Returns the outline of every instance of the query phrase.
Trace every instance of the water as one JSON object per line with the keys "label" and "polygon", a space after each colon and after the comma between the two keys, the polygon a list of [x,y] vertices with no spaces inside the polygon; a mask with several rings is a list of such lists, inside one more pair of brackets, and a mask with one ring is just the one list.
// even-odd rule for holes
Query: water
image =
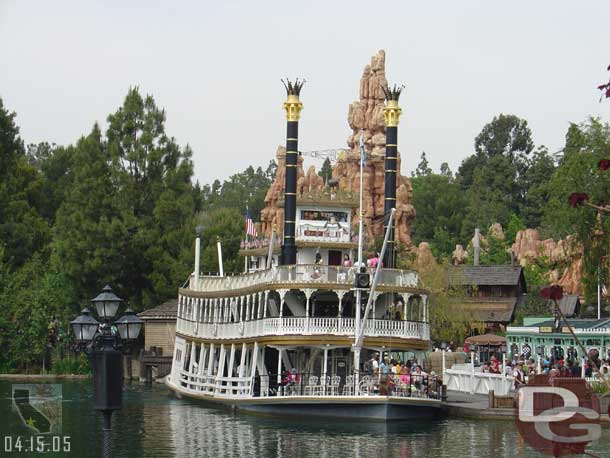
{"label": "water", "polygon": [[[138,457],[182,457],[341,458],[350,457],[487,458],[520,458],[541,456],[523,443],[511,421],[475,421],[452,419],[430,422],[386,424],[365,422],[276,420],[232,413],[207,407],[203,404],[173,398],[163,385],[148,386],[134,383],[126,388],[123,409],[113,416],[112,447],[114,457],[127,458]],[[84,458],[101,456],[101,417],[92,410],[91,386],[89,381],[62,382],[62,436],[70,436],[70,452],[50,453],[4,452],[4,444],[0,444],[0,455],[20,457],[71,457]],[[0,381],[0,427],[2,438],[20,436],[27,441],[31,434],[23,424],[11,401],[12,382]],[[594,444],[589,450],[604,458],[610,456],[610,429],[605,428],[599,442]]]}

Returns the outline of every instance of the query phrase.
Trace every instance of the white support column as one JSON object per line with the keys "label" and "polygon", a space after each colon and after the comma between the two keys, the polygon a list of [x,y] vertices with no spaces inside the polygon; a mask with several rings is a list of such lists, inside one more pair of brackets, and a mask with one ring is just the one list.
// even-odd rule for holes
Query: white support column
{"label": "white support column", "polygon": [[261,294],[263,294],[263,318],[266,318],[267,316],[267,307],[268,295],[268,291],[265,291]]}
{"label": "white support column", "polygon": [[190,374],[192,374],[194,369],[194,365],[196,362],[196,342],[191,342],[191,348],[190,361],[188,370]]}
{"label": "white support column", "polygon": [[475,353],[476,352],[472,351],[470,352],[471,358],[471,387],[470,394],[474,394],[475,386],[475,379],[476,381],[475,374]]}
{"label": "white support column", "polygon": [[279,313],[279,318],[281,319],[283,316],[283,308],[284,298],[288,290],[284,289],[279,289],[278,292],[280,296]]}
{"label": "white support column", "polygon": [[246,298],[246,320],[248,320],[248,322],[251,318],[251,295],[247,295]]}
{"label": "white support column", "polygon": [[221,388],[218,387],[222,385],[222,383],[218,381],[224,376],[225,363],[226,359],[226,352],[225,345],[221,344],[220,350],[220,354],[218,368],[216,375],[214,394],[218,394]]}
{"label": "white support column", "polygon": [[[282,362],[282,351],[281,347],[278,347],[278,356],[277,375],[277,381],[278,385],[281,384],[281,380]],[[279,387],[278,390],[278,395],[280,394],[279,391]]]}
{"label": "white support column", "polygon": [[210,347],[208,359],[207,373],[208,377],[214,375],[214,371],[215,351],[215,344],[211,342]]}
{"label": "white support column", "polygon": [[[258,361],[257,361],[259,350],[258,344],[259,343],[255,342],[252,352],[252,356],[250,370],[250,395],[252,396],[254,393],[254,389],[255,381],[257,366]],[[266,396],[267,393],[263,394],[261,391],[261,396]],[[258,374],[262,377],[264,374]],[[262,382],[261,384],[258,386],[262,386]]]}
{"label": "white support column", "polygon": [[442,381],[443,385],[446,385],[446,378],[445,374],[446,366],[446,351],[443,347],[442,352],[442,374],[441,372]]}
{"label": "white support column", "polygon": [[338,325],[338,330],[339,332],[343,332],[343,324],[342,307],[342,303],[344,296],[350,291],[346,290],[338,290],[340,291],[336,291],[336,293],[338,297],[338,316],[337,314],[339,324]]}
{"label": "white support column", "polygon": [[198,372],[198,376],[200,376],[201,377],[204,373],[205,364],[207,355],[207,350],[208,350],[204,342],[201,345]]}
{"label": "white support column", "polygon": [[407,321],[409,319],[408,314],[408,304],[409,300],[412,295],[413,294],[407,293],[406,292],[403,296],[404,301],[403,308],[403,320]]}
{"label": "white support column", "polygon": [[238,300],[239,317],[239,321],[242,322],[244,321],[244,316],[243,297],[241,296],[239,296],[237,300]]}
{"label": "white support column", "polygon": [[[376,292],[374,298],[373,296],[372,307],[372,317],[374,321],[376,318],[376,303],[378,294]],[[367,318],[368,320],[368,317]]]}
{"label": "white support column", "polygon": [[238,377],[244,377],[246,360],[247,346],[245,342],[241,344],[243,345],[242,346],[240,358],[240,363],[239,368]]}
{"label": "white support column", "polygon": [[327,345],[324,349],[323,373],[323,379],[322,384],[321,382],[323,392],[321,394],[326,395],[327,386],[326,381],[327,374],[328,354],[328,347]]}
{"label": "white support column", "polygon": [[427,295],[423,295],[422,297],[423,303],[423,307],[424,315],[423,320],[424,322],[428,322],[428,297]]}
{"label": "white support column", "polygon": [[255,377],[256,373],[258,358],[259,348],[258,342],[255,342],[253,347],[251,363],[250,370],[250,375],[251,377]]}
{"label": "white support column", "polygon": [[[243,378],[246,371],[245,364],[246,366],[246,360],[247,346],[245,342],[242,345],[240,357],[239,369],[237,375],[240,379]],[[247,394],[243,391],[244,383],[240,381],[238,384],[238,386],[243,389],[240,389],[239,394],[242,395]]]}
{"label": "white support column", "polygon": [[259,292],[258,295],[258,316],[257,314],[258,319],[261,319],[263,315],[264,305],[264,294],[263,292]]}
{"label": "white support column", "polygon": [[[228,377],[230,378],[234,376],[235,350],[235,344],[231,344],[230,356],[229,360],[228,371]],[[233,385],[233,382],[227,382],[226,384],[227,390],[224,392],[229,395],[230,395],[234,394],[232,389]]]}
{"label": "white support column", "polygon": [[303,291],[306,297],[306,313],[305,328],[305,332],[309,334],[310,324],[310,299],[315,290],[313,289],[304,289]]}

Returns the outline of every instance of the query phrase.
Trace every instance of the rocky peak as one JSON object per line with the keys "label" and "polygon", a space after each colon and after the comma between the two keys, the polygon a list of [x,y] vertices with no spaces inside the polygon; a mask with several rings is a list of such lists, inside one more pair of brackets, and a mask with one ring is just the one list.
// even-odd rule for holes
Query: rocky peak
{"label": "rocky peak", "polygon": [[[365,149],[368,155],[363,174],[363,201],[366,235],[369,242],[383,234],[384,188],[385,123],[383,114],[384,96],[382,88],[387,82],[385,75],[385,52],[381,50],[371,58],[370,64],[366,65],[360,80],[360,88],[359,99],[350,104],[348,111],[348,123],[352,131],[347,140],[348,150],[340,155],[333,167],[333,179],[340,191],[358,192],[360,175],[360,154],[359,149],[360,131],[364,133]],[[285,176],[284,163],[285,149],[280,146],[277,153],[278,163],[278,173],[265,198],[266,207],[261,211],[261,227],[264,234],[269,235],[274,227],[280,231],[283,226],[283,209],[276,204],[283,199]],[[403,244],[411,246],[410,232],[415,213],[412,203],[412,189],[410,181],[406,176],[398,175],[397,179],[396,224],[396,240]],[[310,167],[306,174],[303,170],[302,157],[299,156],[297,196],[323,189],[325,185],[324,180],[316,174],[314,169]],[[356,210],[352,223],[353,227],[357,229],[358,215]],[[400,153],[398,153],[397,169],[400,170]]]}

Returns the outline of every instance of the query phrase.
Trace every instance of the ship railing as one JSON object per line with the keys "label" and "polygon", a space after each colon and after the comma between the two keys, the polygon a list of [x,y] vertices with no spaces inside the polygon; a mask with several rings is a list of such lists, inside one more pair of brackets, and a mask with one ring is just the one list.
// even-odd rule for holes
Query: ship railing
{"label": "ship railing", "polygon": [[[271,288],[276,285],[295,283],[326,283],[342,285],[352,285],[357,271],[357,267],[349,267],[311,264],[299,264],[284,266],[275,266],[269,269],[263,269],[244,274],[223,276],[213,275],[201,275],[197,290],[209,292],[230,291],[264,284]],[[396,287],[418,287],[418,273],[410,270],[381,268],[378,282],[379,286]],[[194,274],[190,276],[189,289],[195,290]],[[367,268],[370,274],[374,274],[375,268]]]}
{"label": "ship railing", "polygon": [[211,395],[221,395],[225,397],[250,397],[252,392],[252,377],[220,377],[212,375],[203,375],[183,370],[180,373],[180,382],[182,386],[188,389]]}
{"label": "ship railing", "polygon": [[280,375],[276,374],[258,375],[254,377],[253,384],[252,397],[330,397],[337,396],[341,397],[354,396],[389,396],[415,398],[440,399],[442,395],[442,380],[439,376],[427,374],[398,375],[360,372],[357,387],[355,373],[345,373],[341,374],[331,373],[327,375],[320,373],[301,373],[293,374],[287,371]]}
{"label": "ship railing", "polygon": [[[199,338],[234,339],[251,338],[274,335],[330,335],[353,336],[355,331],[355,318],[343,317],[273,317],[241,322],[223,323],[215,323],[199,322],[181,318],[177,319],[177,332]],[[399,320],[368,319],[366,323],[364,332],[366,337],[391,337],[429,340],[429,324],[424,322]]]}

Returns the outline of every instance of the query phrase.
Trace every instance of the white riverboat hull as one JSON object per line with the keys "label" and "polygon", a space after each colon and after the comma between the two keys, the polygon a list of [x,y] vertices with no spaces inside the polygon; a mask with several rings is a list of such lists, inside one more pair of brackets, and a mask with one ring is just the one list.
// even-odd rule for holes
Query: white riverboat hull
{"label": "white riverboat hull", "polygon": [[248,396],[238,397],[229,397],[200,393],[183,387],[179,387],[173,384],[168,377],[165,382],[169,389],[179,398],[188,398],[247,413],[274,417],[325,418],[352,420],[387,421],[400,421],[418,419],[434,419],[442,417],[445,411],[442,402],[436,399],[412,397],[381,396],[377,395],[367,396],[286,396],[252,397]]}

